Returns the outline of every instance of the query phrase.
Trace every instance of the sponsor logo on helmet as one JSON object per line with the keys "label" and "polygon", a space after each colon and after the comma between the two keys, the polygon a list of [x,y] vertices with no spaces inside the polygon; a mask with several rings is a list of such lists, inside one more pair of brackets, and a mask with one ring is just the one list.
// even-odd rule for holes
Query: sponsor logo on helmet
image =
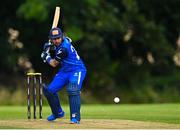
{"label": "sponsor logo on helmet", "polygon": [[58,30],[53,30],[52,33],[52,35],[58,35],[59,34]]}

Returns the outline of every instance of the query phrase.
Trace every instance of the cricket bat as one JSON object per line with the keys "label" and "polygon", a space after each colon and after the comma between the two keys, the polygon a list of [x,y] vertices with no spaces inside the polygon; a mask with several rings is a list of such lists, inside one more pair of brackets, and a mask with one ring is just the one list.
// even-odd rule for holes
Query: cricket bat
{"label": "cricket bat", "polygon": [[[53,23],[51,28],[53,28],[57,27],[59,21],[60,13],[60,7],[57,6],[55,10],[54,16]],[[46,51],[48,53],[50,49],[49,47]],[[50,44],[50,40],[49,38],[49,42]]]}
{"label": "cricket bat", "polygon": [[60,13],[60,7],[57,6],[55,10],[55,12],[53,21],[52,28],[58,27],[57,26],[59,21]]}

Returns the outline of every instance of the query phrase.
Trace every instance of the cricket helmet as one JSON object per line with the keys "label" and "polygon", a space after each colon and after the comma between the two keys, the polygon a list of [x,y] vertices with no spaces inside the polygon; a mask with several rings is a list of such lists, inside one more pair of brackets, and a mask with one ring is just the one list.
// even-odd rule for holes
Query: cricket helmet
{"label": "cricket helmet", "polygon": [[50,30],[48,38],[50,39],[61,38],[63,37],[63,34],[60,28],[56,27],[57,28],[53,28]]}

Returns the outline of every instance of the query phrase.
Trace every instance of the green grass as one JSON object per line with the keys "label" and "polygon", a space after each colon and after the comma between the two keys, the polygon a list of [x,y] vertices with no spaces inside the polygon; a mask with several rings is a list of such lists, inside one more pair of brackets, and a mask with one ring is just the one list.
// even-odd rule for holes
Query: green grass
{"label": "green grass", "polygon": [[93,117],[95,118],[102,119],[100,118],[107,119],[125,119],[132,120],[147,121],[160,122],[171,123],[180,124],[180,104],[148,104],[146,105],[114,105],[96,106],[97,107],[92,106],[88,106],[88,108],[86,112],[85,111],[87,119],[88,118],[92,118],[92,114],[90,113],[95,113]]}
{"label": "green grass", "polygon": [[[122,104],[106,105],[102,104],[104,105],[82,105],[82,110],[81,108],[82,115],[82,119],[123,119],[132,120],[143,121],[162,122],[167,123],[180,124],[180,104],[152,104],[132,105]],[[27,110],[26,106],[0,106],[0,120],[11,119],[26,119],[27,117]],[[47,106],[43,107],[43,118],[45,118],[51,113],[49,108],[50,107]],[[69,118],[69,108],[66,104],[62,106],[66,113],[66,117],[64,118]]]}

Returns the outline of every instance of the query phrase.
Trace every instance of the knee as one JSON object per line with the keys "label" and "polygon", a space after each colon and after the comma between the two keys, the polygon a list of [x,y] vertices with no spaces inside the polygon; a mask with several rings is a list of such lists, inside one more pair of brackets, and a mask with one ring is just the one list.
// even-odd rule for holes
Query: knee
{"label": "knee", "polygon": [[53,89],[53,87],[49,85],[45,85],[44,83],[43,87],[43,91],[47,92],[45,91],[47,91],[53,94],[57,92]]}
{"label": "knee", "polygon": [[50,96],[54,95],[54,92],[48,87],[44,86],[43,89],[43,93],[46,97],[50,97]]}
{"label": "knee", "polygon": [[78,84],[70,83],[69,84],[67,87],[68,96],[69,95],[79,95],[80,93],[80,91],[77,85]]}
{"label": "knee", "polygon": [[43,94],[47,97],[51,95],[52,94],[47,87],[43,87]]}

